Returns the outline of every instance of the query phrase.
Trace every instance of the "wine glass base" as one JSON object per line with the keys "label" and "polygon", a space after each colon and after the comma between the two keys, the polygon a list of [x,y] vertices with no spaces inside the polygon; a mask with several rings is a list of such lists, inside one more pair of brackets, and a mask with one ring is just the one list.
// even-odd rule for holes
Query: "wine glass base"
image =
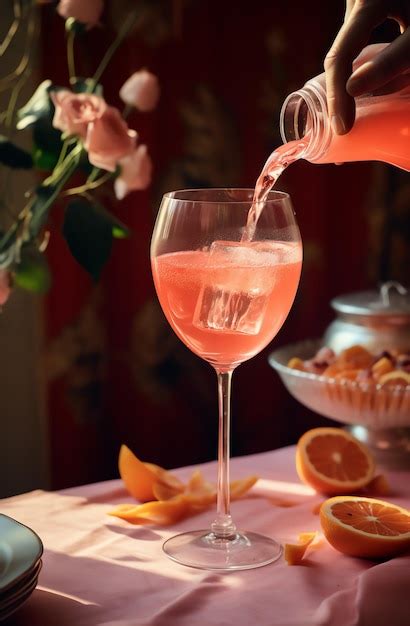
{"label": "wine glass base", "polygon": [[218,539],[213,533],[206,530],[198,530],[177,535],[167,540],[162,547],[169,558],[185,566],[201,569],[223,572],[251,569],[267,565],[279,559],[282,553],[282,546],[270,538],[252,532],[236,533],[232,538]]}

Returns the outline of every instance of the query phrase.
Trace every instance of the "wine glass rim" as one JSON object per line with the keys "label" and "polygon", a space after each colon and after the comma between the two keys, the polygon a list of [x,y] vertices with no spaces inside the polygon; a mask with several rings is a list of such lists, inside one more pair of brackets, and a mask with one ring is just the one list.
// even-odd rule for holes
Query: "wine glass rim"
{"label": "wine glass rim", "polygon": [[[221,204],[221,202],[232,204],[251,204],[254,191],[254,188],[240,187],[214,187],[212,188],[190,188],[175,190],[164,193],[164,198],[181,201],[187,201],[193,203]],[[182,195],[187,194],[199,194],[205,192],[220,192],[222,191],[249,192],[250,196],[248,199],[242,199],[228,198],[210,199],[206,198],[196,199],[189,197],[178,197],[177,193]],[[270,190],[266,202],[268,203],[274,201],[276,202],[281,200],[290,201],[290,196],[287,192],[276,190]]]}

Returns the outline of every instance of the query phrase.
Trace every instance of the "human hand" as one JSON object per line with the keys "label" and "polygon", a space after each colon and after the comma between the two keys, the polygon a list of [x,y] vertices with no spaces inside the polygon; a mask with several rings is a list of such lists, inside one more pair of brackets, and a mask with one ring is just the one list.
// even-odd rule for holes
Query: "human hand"
{"label": "human hand", "polygon": [[[345,21],[327,55],[324,62],[325,71],[328,108],[334,132],[340,135],[349,132],[355,121],[355,104],[354,97],[384,88],[388,92],[387,86],[395,81],[399,75],[404,74],[408,85],[410,81],[410,0],[346,0]],[[369,60],[364,62],[352,72],[353,62],[366,45],[373,30],[387,18],[393,19],[399,23],[401,32],[399,36]]]}

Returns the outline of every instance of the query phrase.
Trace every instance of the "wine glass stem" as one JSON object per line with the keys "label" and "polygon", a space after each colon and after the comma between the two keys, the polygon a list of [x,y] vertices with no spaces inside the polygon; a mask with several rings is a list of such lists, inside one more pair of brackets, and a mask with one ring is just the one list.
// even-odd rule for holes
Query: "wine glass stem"
{"label": "wine glass stem", "polygon": [[233,370],[223,371],[216,369],[218,381],[219,428],[218,441],[218,469],[217,492],[217,515],[215,521],[211,524],[212,531],[217,539],[228,539],[234,537],[236,532],[236,528],[232,520],[230,513],[230,495],[229,472],[230,448],[230,420],[231,398],[231,382]]}

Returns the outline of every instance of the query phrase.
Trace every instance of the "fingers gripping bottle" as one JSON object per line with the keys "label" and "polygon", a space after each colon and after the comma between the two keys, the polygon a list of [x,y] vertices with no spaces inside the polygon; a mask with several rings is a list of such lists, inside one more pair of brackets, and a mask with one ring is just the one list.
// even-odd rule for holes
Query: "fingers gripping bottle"
{"label": "fingers gripping bottle", "polygon": [[[366,94],[355,99],[356,107],[356,117],[354,125],[350,132],[344,135],[338,135],[333,132],[328,112],[326,98],[325,78],[324,73],[308,81],[303,88],[290,94],[286,99],[281,109],[280,126],[283,142],[305,139],[305,149],[301,157],[313,163],[334,163],[370,160],[382,161],[410,171],[410,73],[407,72],[373,94]],[[386,44],[380,44],[373,46],[368,46],[354,63],[354,69],[372,58]]]}

